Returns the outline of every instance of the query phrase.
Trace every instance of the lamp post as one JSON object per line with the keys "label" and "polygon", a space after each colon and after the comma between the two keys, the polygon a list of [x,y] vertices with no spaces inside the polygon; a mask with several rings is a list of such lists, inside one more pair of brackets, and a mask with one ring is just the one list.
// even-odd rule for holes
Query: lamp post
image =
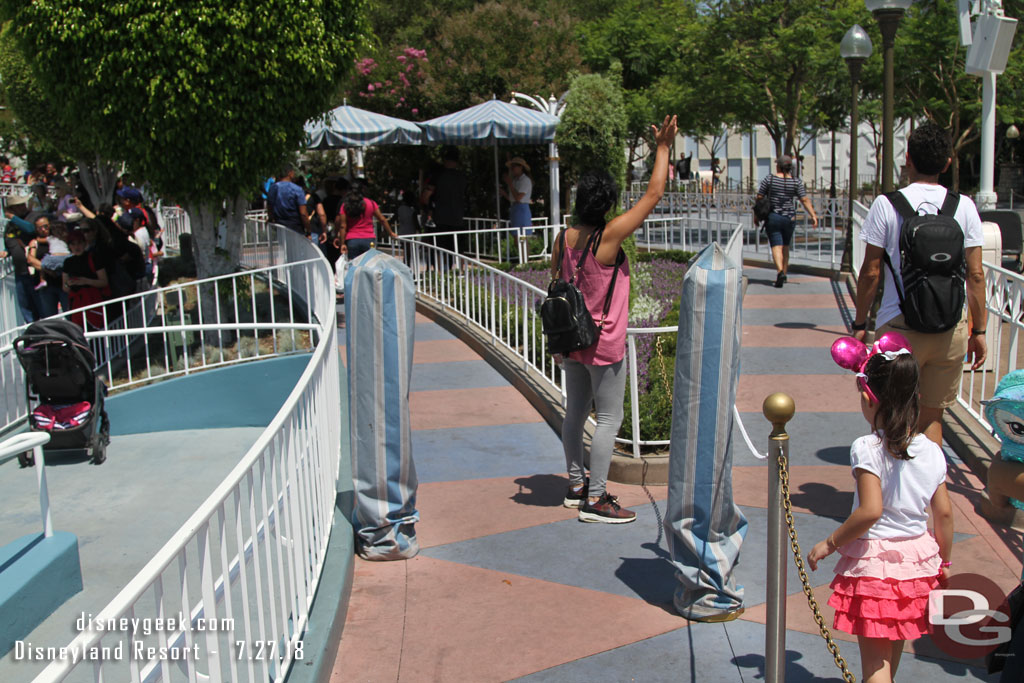
{"label": "lamp post", "polygon": [[[549,220],[552,225],[559,225],[561,221],[559,170],[558,146],[552,141],[549,145],[549,172],[550,184],[549,199],[550,203],[549,212]],[[515,104],[518,98],[529,103],[533,108],[556,117],[560,119],[565,107],[566,92],[556,100],[552,94],[547,100],[517,92],[512,92],[512,103]]]}
{"label": "lamp post", "polygon": [[872,12],[879,26],[883,40],[884,85],[883,114],[883,146],[882,193],[894,190],[893,176],[894,160],[893,155],[894,58],[895,35],[900,22],[906,10],[913,4],[913,0],[865,0],[866,8]]}
{"label": "lamp post", "polygon": [[1011,141],[1010,145],[1011,155],[1011,164],[1015,163],[1014,162],[1015,141],[1020,137],[1020,132],[1015,124],[1011,124],[1007,129],[1005,133],[1006,138]]}
{"label": "lamp post", "polygon": [[[853,211],[854,194],[858,179],[858,138],[859,118],[858,114],[859,94],[859,81],[863,64],[872,54],[873,48],[870,38],[866,31],[858,25],[854,25],[846,33],[840,42],[840,55],[846,62],[850,73],[851,87],[850,134],[850,169],[847,240],[850,241]],[[849,252],[849,243],[845,253]]]}

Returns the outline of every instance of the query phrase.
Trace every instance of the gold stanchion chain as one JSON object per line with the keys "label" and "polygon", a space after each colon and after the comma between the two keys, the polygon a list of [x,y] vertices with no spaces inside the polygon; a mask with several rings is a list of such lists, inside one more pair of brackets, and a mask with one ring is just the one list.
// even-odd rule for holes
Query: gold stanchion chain
{"label": "gold stanchion chain", "polygon": [[848,683],[855,683],[856,679],[848,669],[847,664],[823,619],[805,570],[794,522],[790,497],[788,468],[786,456],[780,452],[778,459],[778,465],[785,512],[785,518],[795,563],[802,584],[802,588],[819,629],[821,635],[826,642],[827,649],[833,655],[836,666],[840,669],[843,679]]}

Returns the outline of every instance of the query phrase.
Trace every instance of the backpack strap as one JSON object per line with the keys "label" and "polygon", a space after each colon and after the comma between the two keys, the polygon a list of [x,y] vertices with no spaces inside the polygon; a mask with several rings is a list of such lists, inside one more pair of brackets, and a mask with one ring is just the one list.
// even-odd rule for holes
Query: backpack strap
{"label": "backpack strap", "polygon": [[951,190],[947,190],[946,197],[939,212],[942,215],[955,219],[955,214],[959,204],[960,194]]}
{"label": "backpack strap", "polygon": [[902,192],[895,190],[884,195],[903,220],[910,218],[918,214],[911,205]]}
{"label": "backpack strap", "polygon": [[[895,190],[884,195],[904,222],[917,214],[903,193],[898,190]],[[883,259],[889,270],[892,276],[896,291],[900,304],[901,311],[904,305],[904,296],[901,290],[903,285],[901,279],[896,273],[887,249],[883,248]]]}

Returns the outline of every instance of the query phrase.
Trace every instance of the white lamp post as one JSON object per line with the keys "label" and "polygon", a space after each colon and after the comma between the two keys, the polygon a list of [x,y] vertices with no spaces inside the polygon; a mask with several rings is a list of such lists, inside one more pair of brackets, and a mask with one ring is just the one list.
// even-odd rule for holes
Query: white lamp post
{"label": "white lamp post", "polygon": [[883,112],[883,151],[882,192],[891,192],[894,188],[893,178],[894,160],[893,156],[894,62],[894,48],[896,31],[905,12],[913,4],[913,0],[865,0],[866,8],[872,12],[879,25],[883,40],[884,85]]}
{"label": "white lamp post", "polygon": [[[558,147],[553,141],[549,145],[549,177],[550,181],[549,198],[549,220],[551,225],[561,225],[560,192]],[[561,97],[556,100],[552,94],[547,100],[517,92],[512,92],[512,104],[517,98],[527,102],[534,108],[542,112],[547,113],[560,119],[565,107],[565,100],[567,93],[563,93]]]}

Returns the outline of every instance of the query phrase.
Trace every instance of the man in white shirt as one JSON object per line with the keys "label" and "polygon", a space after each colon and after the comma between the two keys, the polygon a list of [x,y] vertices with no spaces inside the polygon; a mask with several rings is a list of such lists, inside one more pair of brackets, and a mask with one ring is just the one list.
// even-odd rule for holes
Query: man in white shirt
{"label": "man in white shirt", "polygon": [[[986,356],[985,330],[987,317],[981,249],[983,242],[981,221],[974,202],[962,194],[954,217],[964,233],[967,308],[970,314],[971,330],[965,315],[953,329],[932,335],[913,330],[904,321],[892,272],[882,267],[884,254],[888,253],[894,271],[899,274],[901,265],[899,247],[902,219],[886,196],[876,197],[861,230],[861,238],[865,243],[865,255],[858,280],[856,313],[852,327],[854,338],[865,340],[867,315],[876,294],[881,272],[885,272],[885,288],[876,321],[876,337],[887,331],[899,332],[909,340],[920,367],[920,416],[917,430],[941,446],[942,439],[941,417],[944,409],[955,402],[963,370],[963,359],[968,352],[973,359],[973,369],[981,368]],[[937,214],[948,191],[938,183],[938,177],[951,164],[952,144],[945,130],[930,122],[919,126],[909,137],[906,162],[910,185],[900,191],[917,212]]]}

